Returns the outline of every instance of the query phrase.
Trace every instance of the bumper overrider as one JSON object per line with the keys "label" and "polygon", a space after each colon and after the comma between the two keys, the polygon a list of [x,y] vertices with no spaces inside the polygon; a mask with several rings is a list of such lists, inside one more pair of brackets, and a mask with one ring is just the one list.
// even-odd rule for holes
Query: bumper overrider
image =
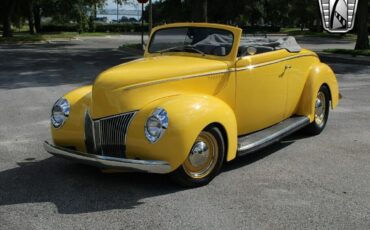
{"label": "bumper overrider", "polygon": [[155,160],[137,160],[111,157],[86,153],[73,150],[65,148],[51,144],[45,140],[44,145],[45,150],[51,154],[56,156],[74,160],[87,164],[103,168],[116,169],[124,171],[137,171],[163,174],[171,172],[171,167],[168,162]]}

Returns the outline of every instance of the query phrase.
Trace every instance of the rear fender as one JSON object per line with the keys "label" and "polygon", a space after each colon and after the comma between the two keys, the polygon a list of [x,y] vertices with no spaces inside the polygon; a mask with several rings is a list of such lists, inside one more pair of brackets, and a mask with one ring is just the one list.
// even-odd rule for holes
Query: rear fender
{"label": "rear fender", "polygon": [[338,105],[339,97],[339,92],[338,83],[335,75],[331,68],[327,65],[323,63],[319,63],[312,66],[309,72],[309,75],[306,82],[300,101],[297,112],[298,115],[303,115],[308,116],[312,123],[314,119],[315,107],[315,103],[318,91],[322,85],[326,85],[330,91],[331,101],[331,108],[334,109]]}

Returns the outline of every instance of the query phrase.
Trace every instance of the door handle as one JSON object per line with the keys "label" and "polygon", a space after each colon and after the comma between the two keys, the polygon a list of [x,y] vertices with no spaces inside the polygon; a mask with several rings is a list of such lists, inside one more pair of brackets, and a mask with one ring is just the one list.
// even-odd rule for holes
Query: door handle
{"label": "door handle", "polygon": [[292,68],[292,66],[290,65],[286,65],[284,70],[279,76],[279,78],[282,78],[285,74],[287,70]]}

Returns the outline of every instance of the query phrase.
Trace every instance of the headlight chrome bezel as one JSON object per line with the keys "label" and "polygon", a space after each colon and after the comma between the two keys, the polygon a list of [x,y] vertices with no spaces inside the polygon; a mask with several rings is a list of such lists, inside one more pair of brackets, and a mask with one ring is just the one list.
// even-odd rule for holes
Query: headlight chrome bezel
{"label": "headlight chrome bezel", "polygon": [[50,116],[52,126],[55,128],[59,128],[62,127],[69,116],[70,110],[70,105],[67,99],[63,98],[59,98],[54,104],[51,111],[51,118]]}
{"label": "headlight chrome bezel", "polygon": [[[150,143],[155,143],[159,141],[162,137],[167,129],[169,124],[168,114],[166,110],[162,108],[156,108],[146,121],[144,128],[144,132],[147,139]],[[154,133],[157,128],[157,132],[156,134]],[[156,126],[152,124],[157,123]]]}

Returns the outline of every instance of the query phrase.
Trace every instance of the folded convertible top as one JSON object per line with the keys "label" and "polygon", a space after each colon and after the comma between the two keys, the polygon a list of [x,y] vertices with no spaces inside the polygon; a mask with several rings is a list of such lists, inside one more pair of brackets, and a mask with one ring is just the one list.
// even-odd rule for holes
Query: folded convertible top
{"label": "folded convertible top", "polygon": [[288,37],[245,37],[241,38],[240,47],[258,46],[259,47],[270,47],[276,50],[279,49],[285,49],[290,52],[300,52],[302,48],[300,46],[297,42],[295,38],[291,36],[286,36]]}

